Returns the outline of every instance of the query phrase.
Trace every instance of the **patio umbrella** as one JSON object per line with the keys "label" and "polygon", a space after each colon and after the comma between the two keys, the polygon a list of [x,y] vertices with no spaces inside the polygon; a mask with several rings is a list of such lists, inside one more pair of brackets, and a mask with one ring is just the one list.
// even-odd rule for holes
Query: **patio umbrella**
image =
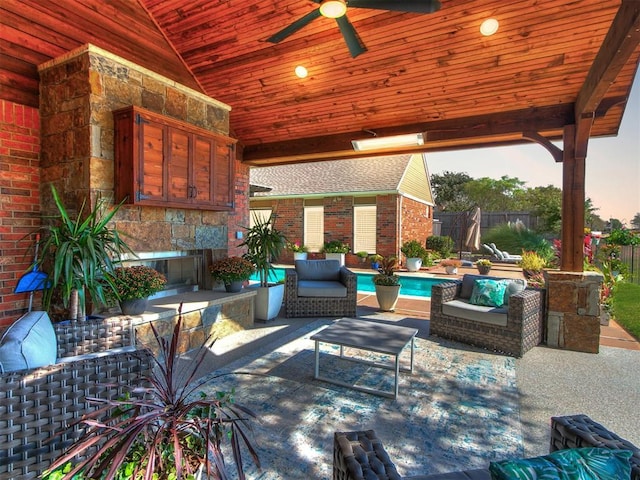
{"label": "patio umbrella", "polygon": [[466,247],[470,250],[480,250],[480,226],[481,214],[480,207],[475,207],[469,219],[468,224],[466,235],[465,243]]}

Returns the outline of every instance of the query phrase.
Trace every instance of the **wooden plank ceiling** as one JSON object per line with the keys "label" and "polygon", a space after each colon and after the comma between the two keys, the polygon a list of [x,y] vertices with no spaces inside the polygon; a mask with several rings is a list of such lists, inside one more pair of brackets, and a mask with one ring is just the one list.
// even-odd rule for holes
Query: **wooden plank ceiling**
{"label": "wooden plank ceiling", "polygon": [[[429,15],[349,8],[347,15],[369,51],[352,59],[334,20],[321,17],[276,45],[265,41],[268,37],[319,6],[308,0],[58,0],[0,0],[0,98],[38,106],[37,65],[86,43],[92,43],[231,105],[231,129],[244,148],[244,160],[257,165],[355,156],[350,143],[354,138],[426,131],[427,144],[420,149],[443,149],[522,141],[522,131],[538,132],[548,138],[559,138],[564,125],[575,122],[575,102],[623,0],[585,0],[563,1],[441,0],[441,10]],[[591,136],[616,135],[640,57],[636,19],[632,51],[606,90],[590,132]],[[481,37],[479,24],[490,16],[501,22],[497,35]],[[300,80],[294,74],[295,65],[305,65],[310,75]]]}

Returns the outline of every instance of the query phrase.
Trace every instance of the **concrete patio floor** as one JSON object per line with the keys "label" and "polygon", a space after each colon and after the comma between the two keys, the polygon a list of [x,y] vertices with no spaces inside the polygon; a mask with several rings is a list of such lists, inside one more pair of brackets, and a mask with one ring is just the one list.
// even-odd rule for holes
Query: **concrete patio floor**
{"label": "concrete patio floor", "polygon": [[[537,346],[515,362],[517,388],[520,396],[520,417],[525,452],[526,456],[536,456],[548,453],[549,420],[551,416],[583,413],[635,444],[640,445],[640,411],[637,407],[640,397],[640,344],[613,321],[606,327],[602,327],[600,354],[592,354],[555,349],[544,346]],[[202,366],[209,371],[242,357],[272,342],[276,346],[280,340],[316,319],[285,318],[280,316],[273,321],[266,323],[256,323],[253,328],[221,339],[214,346],[210,364]],[[379,312],[380,318],[387,316],[408,321],[420,331],[419,336],[425,338],[429,337],[429,300],[410,297],[401,297],[394,313]],[[370,316],[379,310],[374,294],[358,294],[358,316]],[[517,269],[504,266],[491,271],[497,276],[516,276],[521,274]],[[426,273],[440,276],[441,272],[435,269]],[[465,268],[458,273],[465,273]]]}

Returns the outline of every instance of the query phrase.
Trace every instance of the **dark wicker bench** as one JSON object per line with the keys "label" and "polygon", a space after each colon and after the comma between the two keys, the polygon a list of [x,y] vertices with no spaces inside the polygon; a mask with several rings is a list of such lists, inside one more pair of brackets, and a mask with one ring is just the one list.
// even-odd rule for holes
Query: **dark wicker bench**
{"label": "dark wicker bench", "polygon": [[[366,431],[338,432],[334,433],[333,480],[400,480],[404,479],[423,480],[491,480],[489,469],[474,470],[401,478],[382,443],[373,430]],[[584,414],[551,418],[550,452],[567,448],[596,447],[631,450],[634,454],[631,459],[632,469],[631,480],[640,480],[640,449],[628,441],[621,438]]]}
{"label": "dark wicker bench", "polygon": [[130,322],[97,320],[67,324],[55,324],[60,362],[49,366],[0,374],[0,478],[23,479],[37,478],[81,433],[81,426],[77,426],[61,435],[56,435],[79,419],[90,409],[96,408],[86,403],[86,397],[115,399],[123,395],[123,389],[106,384],[132,384],[147,376],[154,364],[151,352],[145,349],[136,349],[132,346],[133,336]]}

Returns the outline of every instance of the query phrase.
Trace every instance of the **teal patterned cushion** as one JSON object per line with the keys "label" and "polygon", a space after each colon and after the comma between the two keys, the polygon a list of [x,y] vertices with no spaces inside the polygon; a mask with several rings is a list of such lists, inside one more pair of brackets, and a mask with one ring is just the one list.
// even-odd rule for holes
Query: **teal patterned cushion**
{"label": "teal patterned cushion", "polygon": [[603,479],[612,480],[629,480],[631,476],[631,466],[629,460],[632,455],[632,451],[601,448],[577,448],[557,451],[545,456],[526,459],[521,459],[498,462],[491,462],[489,468],[492,480],[599,480]]}
{"label": "teal patterned cushion", "polygon": [[482,280],[475,280],[473,290],[469,301],[471,304],[485,306],[501,307],[504,303],[504,299],[507,282],[500,280],[480,279]]}

